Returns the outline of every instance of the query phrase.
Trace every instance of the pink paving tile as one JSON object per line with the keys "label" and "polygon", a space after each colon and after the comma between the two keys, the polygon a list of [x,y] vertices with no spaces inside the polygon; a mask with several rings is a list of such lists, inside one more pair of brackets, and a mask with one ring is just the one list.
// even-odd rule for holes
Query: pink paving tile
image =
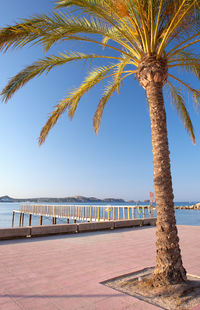
{"label": "pink paving tile", "polygon": [[25,295],[27,296],[16,296],[12,299],[15,299],[15,301],[20,307],[28,310],[32,307],[33,307],[33,304],[36,308],[37,307],[38,303],[41,307],[46,304],[47,304],[47,300],[39,300],[38,301],[37,296],[29,295],[31,296]]}
{"label": "pink paving tile", "polygon": [[120,309],[123,310],[134,309],[133,306],[133,305],[128,304],[124,302],[119,302],[121,303],[116,302],[110,303],[110,301],[105,300],[95,304],[88,304],[80,308],[76,308],[73,310],[105,310],[107,309],[112,310],[116,310]]}
{"label": "pink paving tile", "polygon": [[0,306],[0,309],[3,310],[22,310],[22,308],[20,306],[13,302],[10,302],[6,303],[2,306]]}
{"label": "pink paving tile", "polygon": [[18,291],[20,292],[27,289],[27,285],[26,285],[25,281],[19,281],[15,278],[14,278],[8,282],[9,283],[3,284],[3,286],[4,290],[8,293],[12,292],[17,290]]}
{"label": "pink paving tile", "polygon": [[89,293],[70,292],[72,293],[68,293],[57,295],[57,297],[53,299],[52,300],[52,301],[57,307],[61,309],[65,309],[69,310],[83,307],[83,306],[87,306],[92,304],[96,301],[104,298],[106,297],[96,294],[92,294],[88,292]]}
{"label": "pink paving tile", "polygon": [[120,309],[125,309],[129,306],[135,307],[134,306],[134,305],[137,301],[138,300],[133,297],[128,296],[128,300],[126,297],[126,296],[121,295],[121,296],[116,295],[115,297],[111,297],[101,300],[103,301],[98,301],[93,305],[95,305],[95,309],[99,310],[102,309],[107,309],[111,310]]}
{"label": "pink paving tile", "polygon": [[200,305],[196,305],[198,306],[193,307],[191,310],[200,310]]}
{"label": "pink paving tile", "polygon": [[1,294],[0,297],[0,309],[4,308],[5,303],[6,304],[13,303],[12,299],[10,297],[9,298],[7,294]]}
{"label": "pink paving tile", "polygon": [[132,307],[133,310],[157,310],[161,309],[160,307],[156,306],[153,305],[142,301],[139,301],[135,303]]}
{"label": "pink paving tile", "polygon": [[112,310],[121,309],[123,310],[134,309],[134,305],[132,305],[122,302],[121,303],[107,304],[107,302],[99,304],[97,304],[95,306],[95,310],[102,310],[107,309]]}
{"label": "pink paving tile", "polygon": [[[53,309],[57,310],[87,310],[111,310],[112,308],[117,310],[144,309],[158,309],[158,308],[118,292],[100,284],[100,282],[121,275],[136,271],[155,264],[155,228],[147,228],[143,229],[123,229],[111,232],[104,232],[88,233],[80,235],[69,235],[35,239],[0,242],[3,247],[3,255],[0,254],[0,295],[4,296],[8,299],[4,299],[9,306],[17,307],[24,310],[49,310]],[[194,227],[180,226],[179,231],[183,260],[188,272],[194,274],[200,273],[199,267],[200,251],[196,237],[200,232],[200,227]],[[5,291],[12,296],[12,300],[5,296]]]}

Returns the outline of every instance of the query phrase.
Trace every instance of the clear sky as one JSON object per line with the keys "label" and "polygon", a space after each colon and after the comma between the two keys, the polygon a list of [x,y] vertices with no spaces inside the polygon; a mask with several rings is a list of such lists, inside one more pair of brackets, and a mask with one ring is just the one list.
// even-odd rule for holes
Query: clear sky
{"label": "clear sky", "polygon": [[[41,128],[47,120],[49,114],[60,99],[64,98],[69,90],[79,85],[87,72],[88,67],[77,63],[59,67],[49,73],[33,80],[17,92],[8,103],[0,105],[0,141],[1,145],[0,158],[0,196],[7,195],[14,197],[63,197],[76,195],[93,196],[101,198],[111,197],[138,200],[148,198],[149,191],[153,191],[153,174],[150,123],[148,108],[144,91],[133,77],[128,78],[124,83],[119,95],[114,95],[106,106],[103,116],[99,134],[96,136],[93,130],[92,121],[101,93],[102,83],[82,98],[72,123],[65,113],[52,130],[43,146],[38,146],[38,139]],[[194,125],[196,136],[196,146],[194,146],[187,135],[174,107],[170,103],[170,98],[165,96],[169,137],[174,192],[176,201],[200,200],[200,114],[195,112],[194,105],[188,98],[188,108]],[[54,6],[54,0],[31,1],[27,0],[14,0],[0,2],[0,25],[4,26],[15,22],[20,18],[29,17],[37,13],[48,13]],[[5,54],[0,54],[0,89],[4,87],[9,78],[37,59],[44,56],[43,51],[39,46],[14,50],[10,50]],[[55,54],[60,51],[84,51],[96,52],[95,46],[83,45],[74,45],[69,43],[55,46],[49,54]],[[182,76],[185,80],[189,80],[194,87],[199,88],[199,83],[190,76]]]}

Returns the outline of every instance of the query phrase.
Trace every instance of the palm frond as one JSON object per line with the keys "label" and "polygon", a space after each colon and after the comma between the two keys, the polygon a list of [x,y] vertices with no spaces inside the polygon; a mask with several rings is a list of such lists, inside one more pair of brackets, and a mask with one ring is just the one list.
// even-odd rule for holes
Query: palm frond
{"label": "palm frond", "polygon": [[52,112],[50,117],[42,129],[40,134],[39,141],[40,145],[44,142],[48,134],[51,129],[56,123],[59,117],[68,109],[68,114],[71,119],[73,118],[75,112],[79,102],[82,96],[86,93],[94,86],[104,79],[108,77],[107,75],[110,71],[116,67],[116,65],[111,65],[109,66],[99,67],[92,70],[88,76],[82,84],[76,89],[70,92],[68,96],[64,99],[60,101],[60,102],[56,107],[54,111]]}
{"label": "palm frond", "polygon": [[[60,14],[53,14],[62,19],[62,24],[61,22],[62,27],[58,31],[57,27],[50,32],[49,35],[43,38],[42,42],[46,50],[52,47],[53,44],[67,39],[67,37],[76,34],[88,34],[86,35],[94,34],[98,34],[104,36],[106,36],[113,41],[117,43],[126,49],[135,56],[135,51],[132,47],[130,43],[132,38],[129,39],[129,45],[128,42],[121,33],[122,31],[120,26],[117,30],[115,25],[116,32],[110,31],[110,27],[104,22],[97,18],[93,17],[89,19],[85,17],[81,18],[77,18],[73,16],[68,15],[63,16],[60,12]],[[119,29],[120,28],[120,32]]]}
{"label": "palm frond", "polygon": [[109,66],[99,67],[92,70],[83,82],[78,88],[71,92],[70,93],[70,97],[61,101],[61,103],[65,102],[70,100],[69,112],[68,114],[71,120],[73,117],[79,102],[82,96],[87,92],[94,86],[105,78],[107,78],[106,74],[108,73],[118,65],[111,65]]}
{"label": "palm frond", "polygon": [[38,15],[33,17],[29,19],[25,19],[19,24],[15,24],[14,26],[2,28],[0,31],[0,49],[5,51],[12,46],[13,48],[22,47],[29,43],[35,44],[38,43],[42,44],[47,51],[54,43],[68,39],[73,39],[72,36],[74,34],[78,34],[82,33],[89,34],[98,34],[103,35],[107,34],[113,41],[117,41],[121,46],[134,52],[130,44],[128,45],[125,40],[112,36],[112,33],[109,34],[109,26],[96,17],[89,19],[85,18],[77,18],[68,14],[64,15],[62,13],[52,12],[49,16],[45,15]]}
{"label": "palm frond", "polygon": [[82,0],[58,0],[54,3],[56,3],[56,7],[59,8],[75,6],[79,7],[83,9],[91,10],[96,6],[100,7],[101,3],[101,1],[95,0],[85,1],[85,2]]}
{"label": "palm frond", "polygon": [[102,48],[105,48],[105,46],[112,50],[116,51],[123,55],[125,55],[129,57],[133,57],[134,61],[135,59],[133,54],[132,54],[128,51],[124,49],[117,48],[117,47],[106,44],[103,43],[99,41],[89,37],[83,36],[74,35],[70,35],[62,39],[62,41],[71,40],[79,42],[84,41],[82,42],[94,43],[94,44],[102,46]]}
{"label": "palm frond", "polygon": [[46,123],[43,127],[40,133],[40,135],[38,139],[40,147],[43,143],[44,143],[48,134],[51,129],[57,122],[59,118],[66,110],[67,109],[70,102],[68,104],[66,103],[61,104],[61,103],[57,105],[55,110],[51,113],[49,118],[48,119]]}
{"label": "palm frond", "polygon": [[181,52],[177,52],[174,58],[169,61],[169,68],[176,67],[180,67],[187,72],[191,72],[192,73],[199,79],[200,79],[200,55],[195,53],[192,52],[194,51],[179,51]]}
{"label": "palm frond", "polygon": [[[177,46],[169,51],[167,54],[168,59],[171,59],[173,56],[178,54],[179,53],[200,42],[200,41],[199,37],[200,33],[196,33],[192,38],[196,40],[191,40],[191,37],[184,41],[184,43],[181,43]],[[182,46],[179,48],[177,47]],[[190,41],[192,42],[187,42]]]}
{"label": "palm frond", "polygon": [[172,36],[176,29],[179,29],[179,26],[182,25],[183,20],[187,17],[189,13],[195,6],[196,0],[190,0],[192,1],[185,0],[181,0],[183,1],[177,1],[177,5],[174,6],[174,8],[173,12],[174,16],[171,19],[169,24],[165,29],[164,35],[161,42],[157,53],[157,57],[159,58],[162,54],[165,48],[169,42],[170,37]]}
{"label": "palm frond", "polygon": [[173,104],[175,104],[177,112],[184,124],[184,126],[186,130],[190,136],[193,143],[195,144],[195,138],[193,126],[188,112],[185,106],[184,100],[182,96],[179,88],[175,87],[168,81],[167,82],[170,87],[169,90],[171,94],[171,100]]}
{"label": "palm frond", "polygon": [[101,99],[99,103],[93,119],[93,127],[96,134],[98,133],[102,116],[105,106],[112,94],[114,94],[114,93],[119,86],[117,83],[113,82],[114,83],[111,83],[107,86],[103,96]]}
{"label": "palm frond", "polygon": [[[121,81],[122,81],[121,76],[124,71],[125,67],[130,63],[130,58],[128,57],[124,57],[124,59],[119,62],[115,70],[114,81],[114,82],[117,86],[116,91],[117,89],[117,93],[119,93],[119,88]],[[134,71],[133,72],[134,74]]]}
{"label": "palm frond", "polygon": [[43,42],[45,46],[45,47],[49,49],[54,43],[60,40],[61,40],[69,35],[84,33],[87,34],[98,34],[102,35],[107,32],[108,32],[109,28],[108,25],[107,25],[97,18],[93,18],[90,20],[85,17],[82,18],[69,15],[70,14],[66,15],[63,16],[62,14],[54,13],[54,21],[59,17],[61,21],[59,24],[59,29],[56,27],[53,28],[48,37],[44,38]]}
{"label": "palm frond", "polygon": [[134,47],[139,55],[138,59],[140,59],[143,54],[140,49],[141,37],[143,35],[140,30],[139,32],[137,21],[134,14],[132,14],[133,12],[132,7],[133,9],[133,3],[134,2],[130,3],[130,0],[103,0],[103,1],[110,9],[110,14],[114,16],[115,22],[111,24],[118,29],[117,30],[123,34],[128,41],[132,44],[134,44]]}
{"label": "palm frond", "polygon": [[147,13],[145,9],[144,1],[136,0],[135,0],[135,4],[137,12],[139,16],[140,24],[141,22],[141,27],[143,31],[144,41],[144,52],[149,55],[150,55],[150,39],[148,35],[147,22],[146,23],[147,17],[146,15]]}
{"label": "palm frond", "polygon": [[196,61],[192,61],[194,62],[188,63],[189,64],[185,65],[186,71],[191,72],[200,80],[200,64],[199,60],[198,62]]}
{"label": "palm frond", "polygon": [[137,15],[138,15],[136,10],[134,6],[134,4],[132,0],[126,0],[129,8],[129,17],[130,21],[132,24],[134,29],[137,34],[137,44],[139,48],[142,47],[142,51],[144,51],[145,43],[145,37],[143,31],[142,31],[139,19]]}
{"label": "palm frond", "polygon": [[[104,34],[102,42],[104,46],[105,47],[109,41],[110,40],[112,40],[120,44],[129,51],[130,55],[131,53],[135,59],[135,61],[139,61],[137,60],[140,59],[143,54],[142,50],[140,45],[139,47],[137,34],[136,32],[134,33],[135,37],[135,39],[136,40],[132,41],[132,46],[130,46],[128,42],[127,42],[119,31],[116,27],[110,27],[107,33]],[[123,44],[120,43],[123,42]]]}
{"label": "palm frond", "polygon": [[[109,0],[104,0],[100,1],[96,0],[75,0],[71,1],[65,0],[63,1],[57,1],[57,8],[75,6],[82,10],[83,12],[93,16],[98,17],[109,24],[118,29],[127,40],[131,44],[133,37],[131,36],[132,32],[132,29],[124,22],[122,17],[117,7],[114,2],[115,1]],[[120,23],[125,27],[119,27]]]}
{"label": "palm frond", "polygon": [[199,107],[200,103],[200,90],[198,90],[193,88],[188,84],[187,84],[181,80],[171,74],[168,74],[169,76],[181,84],[189,93],[194,100],[194,101],[196,104],[197,108]]}
{"label": "palm frond", "polygon": [[1,94],[2,95],[5,102],[11,98],[14,93],[32,79],[37,76],[39,76],[46,71],[48,74],[50,70],[56,66],[59,66],[70,62],[90,59],[91,60],[98,58],[117,59],[119,60],[121,58],[116,57],[100,55],[93,54],[89,55],[83,53],[75,52],[68,53],[66,52],[67,53],[62,53],[61,52],[59,56],[49,56],[43,59],[39,59],[38,61],[27,67],[11,79],[7,85],[3,90]]}
{"label": "palm frond", "polygon": [[184,52],[184,50],[177,52],[176,53],[173,58],[171,57],[168,58],[168,63],[178,63],[176,64],[182,63],[184,64],[191,61],[193,62],[195,59],[198,63],[200,60],[200,55],[194,52],[194,50],[188,50],[189,49],[185,50]]}
{"label": "palm frond", "polygon": [[[108,84],[106,87],[104,94],[101,99],[99,103],[93,119],[93,126],[96,134],[98,133],[103,112],[104,109],[106,104],[110,98],[114,93],[116,90],[118,94],[119,92],[119,88],[122,81],[126,76],[125,75],[122,79],[122,74],[124,73],[124,69],[127,64],[128,64],[130,59],[128,58],[126,58],[119,63],[114,71],[113,82]],[[134,71],[132,71],[129,75],[134,73]]]}
{"label": "palm frond", "polygon": [[43,37],[44,36],[47,30],[47,25],[44,24],[44,19],[45,21],[44,15],[40,15],[42,16],[36,16],[30,19],[25,19],[21,20],[21,23],[18,23],[12,26],[5,27],[0,29],[0,50],[3,51],[7,51],[7,49],[11,47],[14,48],[22,47],[31,42],[39,42],[42,36]]}
{"label": "palm frond", "polygon": [[155,22],[155,28],[153,42],[154,40],[154,48],[157,40],[158,32],[159,29],[162,16],[161,17],[163,6],[163,0],[161,0],[159,4],[159,7],[157,7],[157,11],[155,15],[157,15],[157,18]]}

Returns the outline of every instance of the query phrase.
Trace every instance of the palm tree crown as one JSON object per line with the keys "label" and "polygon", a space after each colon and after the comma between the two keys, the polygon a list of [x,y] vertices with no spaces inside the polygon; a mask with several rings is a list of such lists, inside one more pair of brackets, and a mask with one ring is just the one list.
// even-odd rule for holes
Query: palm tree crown
{"label": "palm tree crown", "polygon": [[[0,49],[5,51],[11,47],[22,47],[28,44],[41,44],[47,52],[54,44],[68,40],[81,41],[99,45],[114,51],[113,56],[107,56],[105,51],[100,55],[69,51],[46,57],[37,61],[23,70],[11,79],[2,92],[3,98],[6,101],[21,87],[34,77],[45,72],[49,72],[53,67],[74,61],[101,58],[109,62],[103,66],[93,68],[80,86],[72,91],[58,104],[41,132],[39,143],[43,143],[49,131],[56,122],[61,114],[67,110],[70,118],[72,119],[81,97],[100,81],[111,78],[107,84],[95,114],[93,123],[95,132],[98,132],[104,107],[114,92],[118,91],[123,80],[130,75],[135,75],[143,87],[153,78],[159,80],[159,73],[161,69],[160,61],[165,64],[163,85],[166,83],[171,93],[171,97],[194,144],[195,138],[192,123],[184,102],[182,89],[187,89],[198,105],[200,101],[200,92],[188,84],[168,72],[170,68],[178,67],[192,73],[199,79],[200,75],[200,55],[194,52],[193,48],[200,40],[200,31],[199,0],[75,0],[59,0],[56,8],[67,8],[67,12],[54,12],[50,15],[40,15],[27,19],[22,20],[21,23],[1,29],[0,34]],[[144,70],[143,65],[151,55],[150,67],[154,59],[160,69],[146,74],[148,70]],[[173,85],[173,80],[179,83],[181,87]]]}

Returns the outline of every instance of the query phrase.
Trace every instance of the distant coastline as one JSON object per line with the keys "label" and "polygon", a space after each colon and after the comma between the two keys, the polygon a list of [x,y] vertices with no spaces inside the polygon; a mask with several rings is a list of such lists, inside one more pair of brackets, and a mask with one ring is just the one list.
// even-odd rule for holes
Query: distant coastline
{"label": "distant coastline", "polygon": [[49,198],[45,197],[35,198],[13,198],[6,195],[7,196],[1,196],[0,198],[0,202],[6,202],[10,203],[24,202],[47,203],[55,203],[53,202],[60,203],[70,203],[68,202],[75,203],[127,203],[141,203],[141,202],[149,204],[149,200],[139,201],[130,200],[132,201],[126,201],[123,199],[110,198],[102,199],[97,198],[93,197],[77,196],[68,197],[60,198]]}

